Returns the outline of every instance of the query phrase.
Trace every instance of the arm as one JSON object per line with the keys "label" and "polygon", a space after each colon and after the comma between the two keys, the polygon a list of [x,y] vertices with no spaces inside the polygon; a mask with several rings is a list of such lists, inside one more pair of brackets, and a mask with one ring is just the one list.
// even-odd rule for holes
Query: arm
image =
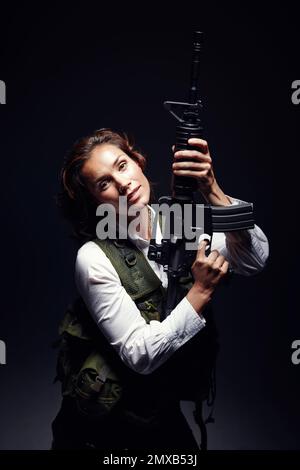
{"label": "arm", "polygon": [[213,233],[212,244],[213,249],[217,249],[229,262],[230,266],[234,271],[235,273],[247,276],[255,274],[261,271],[265,267],[269,254],[269,246],[267,237],[257,224],[253,229],[235,232],[219,233]]}
{"label": "arm", "polygon": [[[259,227],[255,225],[254,229],[221,233],[214,233],[212,240],[212,249],[218,250],[229,262],[231,267],[235,273],[247,276],[260,272],[266,264],[269,254],[269,246],[267,237]],[[209,191],[205,191],[203,194],[209,204],[226,206],[231,205],[235,205],[244,202],[224,194],[215,179]]]}
{"label": "arm", "polygon": [[[167,318],[163,322],[151,321],[148,325],[141,315],[134,302],[121,284],[119,276],[109,260],[100,248],[94,242],[89,242],[80,249],[77,256],[75,271],[76,282],[79,292],[87,306],[96,323],[109,342],[115,349],[125,364],[137,372],[143,374],[149,374],[167,360],[176,350],[182,346],[199,331],[205,326],[205,320],[198,314],[202,311],[209,299],[199,294],[196,306],[196,310],[185,296]],[[199,305],[199,298],[202,299],[202,305]]]}
{"label": "arm", "polygon": [[[266,263],[269,253],[269,247],[267,237],[259,227],[256,225],[254,229],[223,233],[214,233],[212,241],[212,249],[218,250],[229,262],[230,266],[236,273],[244,275],[252,275],[262,270]],[[198,188],[207,202],[212,205],[219,206],[227,206],[233,204],[238,204],[243,201],[229,197],[225,194],[217,183],[212,165],[212,161],[207,142],[201,139],[189,139],[189,144],[200,148],[199,150],[179,151],[174,154],[175,162],[173,165],[173,171],[175,175],[190,176],[196,178],[198,182]],[[178,163],[177,159],[184,157],[187,161]],[[191,159],[196,160],[196,162],[191,161]]]}

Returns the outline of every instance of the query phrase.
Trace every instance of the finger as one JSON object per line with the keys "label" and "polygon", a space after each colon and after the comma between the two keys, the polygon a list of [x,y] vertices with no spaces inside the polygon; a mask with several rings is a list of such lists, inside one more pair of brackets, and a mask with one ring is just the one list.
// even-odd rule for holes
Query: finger
{"label": "finger", "polygon": [[210,163],[203,163],[193,162],[187,161],[189,162],[184,161],[180,161],[172,164],[173,169],[180,170],[199,170],[197,171],[209,170],[212,168],[211,167]]}
{"label": "finger", "polygon": [[201,241],[198,246],[197,257],[205,257],[205,254],[206,248],[209,243],[209,241],[205,239],[206,240],[201,240]]}
{"label": "finger", "polygon": [[174,158],[177,159],[196,159],[200,161],[211,162],[212,160],[209,154],[201,153],[203,152],[192,150],[179,150],[174,153]]}
{"label": "finger", "polygon": [[229,262],[225,260],[221,267],[220,268],[220,269],[224,274],[227,273],[229,266]]}
{"label": "finger", "polygon": [[208,152],[208,144],[206,140],[198,138],[191,138],[188,140],[188,144],[192,145],[199,146],[204,149],[205,149],[205,152]]}
{"label": "finger", "polygon": [[174,153],[175,149],[175,145],[172,145],[172,150]]}
{"label": "finger", "polygon": [[208,261],[212,263],[213,265],[219,256],[219,252],[216,250],[212,250],[208,257],[207,256]]}
{"label": "finger", "polygon": [[181,170],[173,169],[173,173],[176,175],[181,176],[187,176],[195,178],[200,180],[201,179],[207,177],[207,176],[209,172],[208,170],[204,170],[200,172],[198,171],[199,172],[192,170]]}
{"label": "finger", "polygon": [[213,267],[217,268],[221,268],[225,261],[225,257],[223,255],[219,255],[217,259],[215,261]]}

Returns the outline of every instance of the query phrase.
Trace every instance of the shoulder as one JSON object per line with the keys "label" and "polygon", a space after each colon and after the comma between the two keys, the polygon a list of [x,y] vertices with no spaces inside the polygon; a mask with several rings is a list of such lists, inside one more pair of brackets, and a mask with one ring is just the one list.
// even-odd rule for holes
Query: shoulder
{"label": "shoulder", "polygon": [[75,272],[76,276],[88,275],[88,277],[93,276],[103,276],[106,274],[116,279],[120,279],[116,271],[111,262],[99,245],[91,241],[87,242],[78,250],[76,258],[75,267]]}
{"label": "shoulder", "polygon": [[100,246],[93,242],[94,241],[90,241],[83,244],[79,250],[78,250],[76,258],[76,263],[91,263],[99,261],[103,258],[105,257],[107,258]]}

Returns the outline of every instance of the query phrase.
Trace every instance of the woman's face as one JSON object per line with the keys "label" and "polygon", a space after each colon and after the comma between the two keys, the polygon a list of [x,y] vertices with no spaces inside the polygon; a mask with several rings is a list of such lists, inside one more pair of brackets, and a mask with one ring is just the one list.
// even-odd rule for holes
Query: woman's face
{"label": "woman's face", "polygon": [[128,206],[133,205],[139,209],[141,209],[149,203],[150,193],[150,185],[140,166],[118,147],[110,144],[102,144],[94,148],[89,159],[84,164],[82,168],[81,173],[87,184],[88,189],[98,203],[111,203],[115,208],[117,213],[119,213],[119,195],[126,196]]}

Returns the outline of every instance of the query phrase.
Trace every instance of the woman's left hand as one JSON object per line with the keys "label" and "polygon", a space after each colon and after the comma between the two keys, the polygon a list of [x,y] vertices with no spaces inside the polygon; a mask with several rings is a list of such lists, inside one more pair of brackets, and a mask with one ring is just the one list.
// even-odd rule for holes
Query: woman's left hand
{"label": "woman's left hand", "polygon": [[[174,176],[183,176],[192,177],[196,179],[198,183],[198,189],[205,195],[211,192],[215,182],[215,178],[210,154],[207,141],[199,138],[192,138],[188,140],[189,144],[199,148],[199,150],[179,150],[174,153],[175,162],[172,164]],[[186,159],[187,161],[180,161],[180,157]],[[197,161],[188,161],[191,159],[195,160]]]}

